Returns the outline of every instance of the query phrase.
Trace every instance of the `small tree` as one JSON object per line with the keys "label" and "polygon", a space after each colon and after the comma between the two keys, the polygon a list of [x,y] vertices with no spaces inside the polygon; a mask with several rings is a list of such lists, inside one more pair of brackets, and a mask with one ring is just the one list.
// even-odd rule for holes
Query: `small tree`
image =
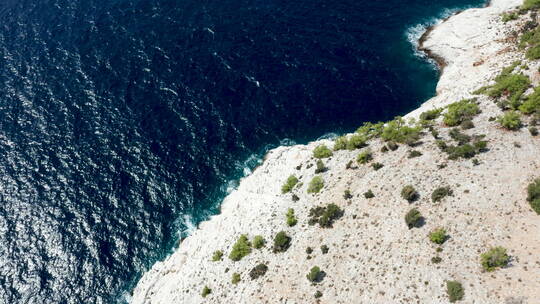
{"label": "small tree", "polygon": [[283,194],[284,194],[291,191],[298,182],[299,180],[294,175],[290,175],[286,181],[283,185],[281,189]]}
{"label": "small tree", "polygon": [[431,196],[431,198],[433,202],[437,202],[441,201],[444,197],[452,195],[453,193],[450,187],[446,186],[444,187],[440,187],[434,190],[434,191]]}
{"label": "small tree", "polygon": [[453,303],[463,299],[464,295],[464,291],[463,287],[461,283],[457,281],[447,281],[446,284],[447,288],[447,292],[449,299],[450,302]]}
{"label": "small tree", "polygon": [[420,227],[422,223],[423,219],[423,218],[420,212],[415,208],[412,208],[405,216],[405,221],[409,229],[411,229],[415,227]]}
{"label": "small tree", "polygon": [[439,245],[444,243],[448,237],[446,230],[443,228],[437,228],[429,234],[429,237],[430,241],[436,244],[440,244]]}
{"label": "small tree", "polygon": [[238,261],[242,259],[244,257],[251,253],[251,244],[245,234],[242,234],[237,241],[233,246],[232,250],[229,256],[230,259],[234,261]]}
{"label": "small tree", "polygon": [[277,233],[274,239],[274,243],[273,250],[274,253],[279,252],[285,252],[290,246],[291,239],[284,231],[280,231],[282,232]]}
{"label": "small tree", "polygon": [[511,111],[506,113],[502,116],[497,119],[498,122],[505,128],[509,130],[517,130],[521,128],[522,124],[519,113],[518,113],[514,111]]}
{"label": "small tree", "polygon": [[324,144],[316,147],[313,151],[313,155],[314,157],[319,159],[331,157],[333,154],[331,150],[325,145]]}
{"label": "small tree", "polygon": [[403,188],[402,189],[401,194],[402,198],[406,199],[407,201],[411,202],[415,201],[418,197],[419,196],[418,193],[415,188],[411,185],[408,185]]}
{"label": "small tree", "polygon": [[317,282],[320,278],[321,272],[319,267],[318,266],[313,266],[307,276],[307,279],[311,282]]}
{"label": "small tree", "polygon": [[485,253],[481,254],[481,264],[484,270],[490,272],[495,270],[498,268],[507,266],[510,260],[510,259],[505,248],[499,246],[497,247],[493,247]]}

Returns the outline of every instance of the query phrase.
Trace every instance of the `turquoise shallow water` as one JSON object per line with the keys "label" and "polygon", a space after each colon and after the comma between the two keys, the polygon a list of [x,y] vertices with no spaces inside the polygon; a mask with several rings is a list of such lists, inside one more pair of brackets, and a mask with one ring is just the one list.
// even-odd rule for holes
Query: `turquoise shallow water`
{"label": "turquoise shallow water", "polygon": [[265,151],[280,144],[303,143],[327,134],[352,131],[363,121],[385,120],[409,111],[433,95],[438,75],[433,65],[414,50],[414,43],[426,26],[458,9],[482,5],[484,1],[462,0],[361,1],[339,0],[282,1],[276,0],[199,1],[183,0],[7,0],[0,2],[0,200],[0,303],[110,303],[123,300],[145,270],[174,249],[180,238],[202,220],[217,212],[219,203],[236,182],[257,165]]}

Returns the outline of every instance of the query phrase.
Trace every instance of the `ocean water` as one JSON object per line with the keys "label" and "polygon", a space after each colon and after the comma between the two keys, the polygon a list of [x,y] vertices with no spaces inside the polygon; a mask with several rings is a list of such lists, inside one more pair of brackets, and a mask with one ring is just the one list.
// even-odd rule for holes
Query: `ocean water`
{"label": "ocean water", "polygon": [[2,0],[0,8],[0,303],[123,303],[136,282],[153,263],[167,256],[198,222],[218,212],[220,200],[259,163],[264,152],[281,144],[303,143],[321,136],[351,131],[364,121],[386,120],[410,110],[433,95],[438,75],[434,65],[415,50],[415,41],[429,25],[459,9],[485,4],[480,0],[401,1],[327,0],[292,1],[268,0]]}

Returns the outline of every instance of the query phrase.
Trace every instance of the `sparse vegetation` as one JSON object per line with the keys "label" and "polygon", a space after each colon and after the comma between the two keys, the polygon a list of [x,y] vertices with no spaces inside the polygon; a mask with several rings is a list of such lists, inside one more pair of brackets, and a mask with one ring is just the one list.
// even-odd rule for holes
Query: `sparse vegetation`
{"label": "sparse vegetation", "polygon": [[510,260],[510,259],[505,248],[498,246],[500,247],[494,247],[485,253],[481,254],[481,264],[484,270],[490,272],[495,270],[498,268],[507,266]]}
{"label": "sparse vegetation", "polygon": [[214,252],[212,257],[212,261],[217,262],[215,261],[220,261],[222,260],[223,252],[220,250],[218,250]]}
{"label": "sparse vegetation", "polygon": [[281,232],[277,233],[274,239],[274,243],[273,250],[274,253],[279,252],[285,252],[290,246],[291,238],[283,231],[279,231]]}
{"label": "sparse vegetation", "polygon": [[439,245],[444,243],[448,237],[446,230],[443,228],[437,228],[430,233],[429,236],[430,241],[436,244],[440,244]]}
{"label": "sparse vegetation", "polygon": [[408,186],[403,187],[401,193],[401,197],[406,200],[410,202],[412,202],[418,199],[419,195],[415,188],[411,185],[406,185]]}
{"label": "sparse vegetation", "polygon": [[202,289],[201,295],[203,298],[207,297],[210,293],[211,295],[212,290],[207,286],[204,286],[203,291]]}
{"label": "sparse vegetation", "polygon": [[458,301],[463,299],[464,295],[464,289],[461,283],[457,281],[448,281],[446,282],[447,290],[447,294],[451,303],[454,303]]}
{"label": "sparse vegetation", "polygon": [[447,126],[457,126],[461,124],[464,120],[471,120],[475,116],[480,113],[480,109],[476,103],[476,99],[463,99],[463,100],[450,104],[446,113],[444,114],[443,121]]}
{"label": "sparse vegetation", "polygon": [[325,145],[318,145],[313,151],[313,155],[314,157],[319,159],[331,157],[333,154],[331,150]]}
{"label": "sparse vegetation", "polygon": [[531,208],[538,214],[540,215],[540,178],[538,178],[532,183],[528,186],[527,191],[528,193],[527,200],[530,204]]}
{"label": "sparse vegetation", "polygon": [[423,218],[420,212],[415,208],[412,208],[405,216],[405,221],[409,229],[415,228],[416,227],[420,227],[423,221]]}
{"label": "sparse vegetation", "polygon": [[266,265],[262,263],[257,265],[248,273],[252,281],[262,276],[264,276],[268,269],[267,265]]}
{"label": "sparse vegetation", "polygon": [[318,266],[313,266],[307,276],[307,279],[311,282],[313,283],[318,281],[319,280],[321,275],[321,271],[319,267]]}
{"label": "sparse vegetation", "polygon": [[289,208],[286,214],[286,222],[289,227],[295,226],[297,224],[297,220],[295,216],[294,210],[293,208]]}
{"label": "sparse vegetation", "polygon": [[447,196],[451,196],[453,193],[453,192],[450,187],[446,186],[444,187],[440,187],[434,190],[431,196],[432,201],[434,202],[438,202],[440,201]]}
{"label": "sparse vegetation", "polygon": [[266,243],[265,239],[260,235],[256,235],[253,239],[253,248],[258,249],[260,249],[264,247]]}
{"label": "sparse vegetation", "polygon": [[320,206],[316,207],[310,209],[309,216],[308,224],[313,225],[319,223],[320,227],[327,228],[331,228],[335,220],[339,219],[343,215],[343,211],[335,204],[331,203],[324,207]]}
{"label": "sparse vegetation", "polygon": [[239,273],[234,273],[232,274],[231,283],[236,285],[237,284],[241,281],[241,277]]}
{"label": "sparse vegetation", "polygon": [[233,246],[230,255],[229,253],[229,258],[234,261],[238,261],[240,260],[251,253],[251,244],[245,234],[242,234],[237,241]]}
{"label": "sparse vegetation", "polygon": [[511,111],[507,112],[502,116],[497,119],[497,120],[501,125],[503,127],[509,130],[517,130],[521,128],[522,124],[519,113],[518,113],[514,111]]}
{"label": "sparse vegetation", "polygon": [[298,178],[293,175],[290,175],[284,184],[281,189],[283,194],[290,192],[297,184],[299,180],[298,179]]}
{"label": "sparse vegetation", "polygon": [[370,150],[366,150],[357,155],[357,162],[361,164],[365,164],[370,161],[372,160],[372,154]]}
{"label": "sparse vegetation", "polygon": [[310,182],[308,186],[307,193],[318,193],[324,186],[324,180],[319,176],[314,176]]}

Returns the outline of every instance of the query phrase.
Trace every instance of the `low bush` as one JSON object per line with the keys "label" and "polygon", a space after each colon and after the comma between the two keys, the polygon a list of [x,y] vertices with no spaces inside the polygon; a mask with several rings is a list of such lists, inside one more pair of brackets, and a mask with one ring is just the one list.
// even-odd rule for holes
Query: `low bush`
{"label": "low bush", "polygon": [[494,247],[485,253],[481,254],[481,264],[484,270],[490,272],[495,270],[498,268],[507,266],[510,260],[510,259],[505,248],[498,246],[500,247]]}
{"label": "low bush", "polygon": [[[411,126],[406,123],[401,117],[396,117],[395,119],[387,123],[383,130],[381,134],[381,138],[386,141],[390,141],[394,142],[407,144],[410,145],[418,141],[420,137],[421,127],[419,126]],[[390,147],[388,148],[391,150],[395,150]]]}
{"label": "low bush", "polygon": [[373,169],[377,171],[378,170],[382,168],[383,167],[385,166],[381,163],[377,162],[375,163],[374,163],[371,165]]}
{"label": "low bush", "polygon": [[291,196],[293,202],[296,202],[300,200],[300,199],[296,194],[292,194],[292,198]]}
{"label": "low bush", "polygon": [[422,156],[422,153],[416,150],[411,150],[410,152],[409,150],[408,158],[413,158],[417,157]]}
{"label": "low bush", "polygon": [[442,262],[442,258],[438,256],[433,257],[431,258],[431,262],[435,264],[438,264]]}
{"label": "low bush", "polygon": [[530,85],[530,81],[527,75],[519,74],[515,74],[507,73],[507,71],[504,71],[495,79],[496,83],[488,88],[485,93],[489,96],[494,98],[507,97],[508,101],[513,105],[519,105],[519,100],[523,94],[527,89]]}
{"label": "low bush", "polygon": [[444,187],[440,187],[434,190],[431,196],[431,198],[433,202],[437,202],[441,201],[444,197],[449,196],[450,196],[454,193],[453,192],[450,187],[446,186]]}
{"label": "low bush", "polygon": [[363,194],[366,199],[369,199],[374,197],[375,196],[371,189],[369,190]]}
{"label": "low bush", "polygon": [[268,269],[267,265],[266,265],[262,263],[257,265],[248,273],[252,281],[262,276],[264,276]]}
{"label": "low bush", "polygon": [[311,254],[313,251],[314,250],[310,247],[307,247],[306,250],[306,254]]}
{"label": "low bush", "polygon": [[447,294],[450,302],[453,303],[463,299],[464,295],[464,289],[461,283],[457,281],[447,281],[446,284],[447,290]]}
{"label": "low bush", "polygon": [[322,254],[327,254],[329,251],[329,247],[327,245],[323,245],[320,247],[321,249]]}
{"label": "low bush", "polygon": [[437,228],[430,233],[429,236],[430,241],[436,244],[442,244],[447,240],[448,236],[446,230],[443,228]]}
{"label": "low bush", "polygon": [[382,133],[384,127],[384,123],[380,122],[376,123],[366,122],[360,127],[356,130],[356,133],[368,140],[373,138],[380,137]]}
{"label": "low bush", "polygon": [[289,208],[286,214],[286,222],[289,227],[295,226],[297,224],[297,220],[295,216],[294,209],[290,208]]}
{"label": "low bush", "polygon": [[437,108],[435,109],[426,111],[420,114],[420,120],[425,120],[429,121],[437,119],[440,115],[443,109],[439,108]]}
{"label": "low bush", "polygon": [[236,285],[237,284],[241,281],[241,277],[239,273],[234,273],[232,274],[231,283]]}
{"label": "low bush", "polygon": [[309,216],[308,224],[313,225],[319,223],[320,227],[325,228],[331,228],[334,222],[338,219],[343,216],[343,211],[335,204],[331,203],[324,207],[320,206],[316,207],[310,209]]}
{"label": "low bush", "polygon": [[423,218],[420,212],[415,208],[412,208],[405,216],[405,221],[409,229],[411,229],[417,227],[417,228],[421,226],[423,222]]}
{"label": "low bush", "polygon": [[471,129],[475,127],[474,122],[473,124],[472,120],[464,120],[460,125],[460,127],[464,130],[466,130]]}
{"label": "low bush", "polygon": [[340,150],[344,150],[347,148],[348,140],[346,135],[344,135],[339,137],[334,141],[334,145],[333,150],[336,151]]}
{"label": "low bush", "polygon": [[220,250],[216,250],[218,251],[214,251],[212,258],[212,261],[216,262],[217,261],[221,261],[223,256],[223,252]]}
{"label": "low bush", "polygon": [[518,109],[523,113],[528,115],[531,114],[536,113],[540,113],[540,87],[536,87],[533,93],[528,96],[527,97],[525,101],[520,105]]}
{"label": "low bush", "polygon": [[540,45],[536,45],[531,47],[526,51],[525,55],[527,59],[531,60],[535,60],[540,59]]}
{"label": "low bush", "polygon": [[349,189],[345,190],[344,193],[343,198],[347,200],[352,198],[353,197]]}
{"label": "low bush", "polygon": [[449,136],[459,144],[457,145],[463,145],[470,142],[472,138],[472,137],[459,131],[459,129],[455,128],[451,130],[450,129]]}
{"label": "low bush", "polygon": [[234,261],[238,261],[240,260],[251,253],[251,244],[245,234],[242,234],[237,241],[233,246],[230,255],[229,253],[229,258]]}
{"label": "low bush", "polygon": [[393,141],[389,141],[386,145],[385,148],[386,146],[388,150],[393,151],[397,150],[399,146]]}
{"label": "low bush", "polygon": [[256,235],[253,239],[252,245],[253,243],[253,248],[258,249],[260,249],[264,247],[266,243],[265,239],[260,235]]}
{"label": "low bush", "polygon": [[320,268],[317,266],[313,266],[307,276],[307,278],[309,281],[314,283],[319,281],[320,280],[321,272]]}
{"label": "low bush", "polygon": [[279,231],[281,232],[277,233],[274,239],[274,243],[273,250],[274,253],[279,252],[284,252],[290,247],[291,239],[284,231]]}
{"label": "low bush", "polygon": [[310,182],[307,189],[307,193],[318,193],[324,186],[324,180],[319,176],[314,176]]}
{"label": "low bush", "polygon": [[447,126],[457,126],[461,124],[464,120],[471,120],[475,116],[480,113],[480,109],[476,103],[476,99],[463,99],[463,100],[450,104],[446,113],[444,114],[443,121]]}
{"label": "low bush", "polygon": [[527,195],[527,200],[530,204],[531,208],[538,214],[540,215],[540,178],[538,178],[532,183],[528,186],[527,190],[528,196]]}
{"label": "low bush", "polygon": [[323,296],[322,292],[321,292],[317,290],[314,295],[315,298],[317,299],[322,297]]}
{"label": "low bush", "polygon": [[366,150],[358,154],[357,158],[357,162],[361,164],[365,164],[373,159],[372,154],[370,150]]}
{"label": "low bush", "polygon": [[283,194],[290,192],[297,184],[299,182],[298,178],[293,175],[290,175],[287,179],[285,183],[283,184],[281,189]]}
{"label": "low bush", "polygon": [[521,128],[522,124],[519,113],[518,113],[514,111],[508,111],[510,112],[506,112],[503,116],[500,116],[497,120],[500,124],[503,127],[509,130],[517,130]]}
{"label": "low bush", "polygon": [[359,134],[353,134],[355,135],[351,135],[349,139],[348,138],[347,146],[346,146],[348,150],[352,150],[359,149],[366,146],[366,143],[367,139],[363,136]]}
{"label": "low bush", "polygon": [[509,13],[502,13],[501,18],[502,22],[506,23],[507,22],[514,20],[516,20],[518,18],[518,14],[515,12],[511,12]]}
{"label": "low bush", "polygon": [[314,157],[319,159],[331,157],[333,154],[331,150],[325,145],[324,144],[316,147],[313,151],[313,155]]}
{"label": "low bush", "polygon": [[523,10],[527,10],[536,9],[540,8],[540,0],[525,0],[522,5],[521,8]]}
{"label": "low bush", "polygon": [[535,127],[529,127],[529,129],[528,129],[531,135],[533,136],[537,136],[539,133],[538,129]]}
{"label": "low bush", "polygon": [[315,174],[323,173],[323,172],[327,171],[328,168],[326,167],[325,166],[322,160],[318,159],[320,160],[317,160],[316,165]]}
{"label": "low bush", "polygon": [[419,195],[415,188],[411,185],[406,185],[408,186],[403,187],[401,191],[401,196],[402,198],[408,200],[406,201],[412,202],[418,199]]}
{"label": "low bush", "polygon": [[207,286],[204,286],[203,291],[202,289],[201,295],[203,298],[207,297],[210,293],[211,295],[212,290]]}

